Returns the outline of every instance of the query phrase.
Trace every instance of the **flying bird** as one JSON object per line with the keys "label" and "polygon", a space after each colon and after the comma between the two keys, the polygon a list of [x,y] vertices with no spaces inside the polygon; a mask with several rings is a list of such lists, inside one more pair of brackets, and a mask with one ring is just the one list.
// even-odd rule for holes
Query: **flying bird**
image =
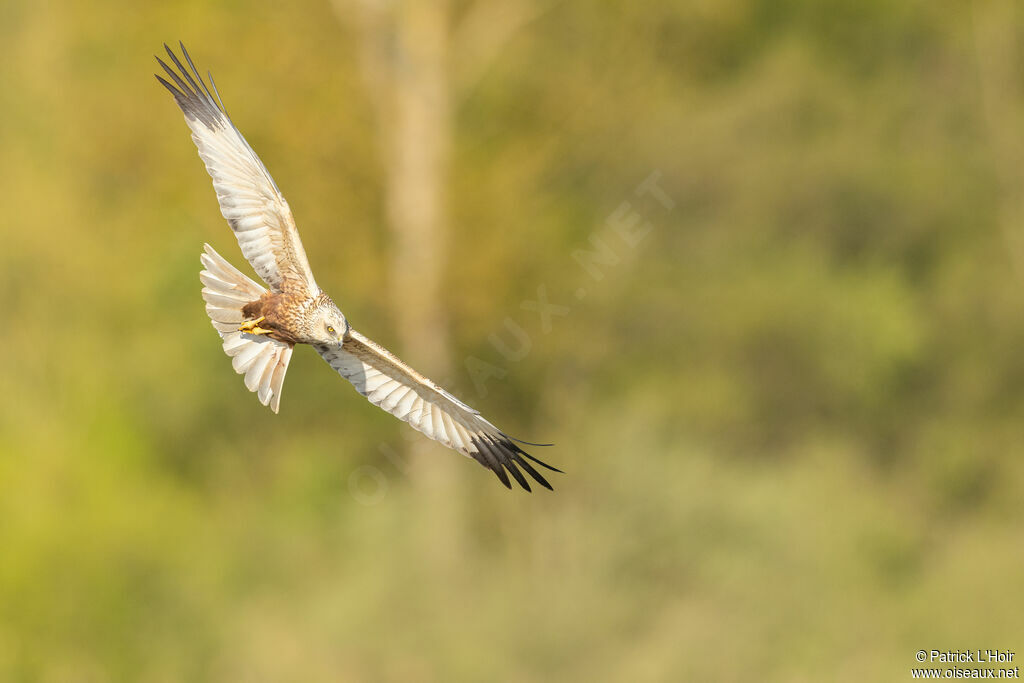
{"label": "flying bird", "polygon": [[203,268],[200,274],[206,310],[237,373],[243,374],[246,387],[277,414],[284,378],[295,344],[309,344],[366,399],[434,440],[473,459],[494,472],[504,486],[511,488],[509,474],[528,492],[531,486],[521,470],[548,489],[552,487],[531,463],[557,472],[561,471],[526,453],[514,439],[497,428],[478,412],[400,360],[388,350],[356,331],[331,298],[317,286],[288,204],[262,162],[227,114],[211,74],[207,72],[216,100],[180,43],[188,69],[165,43],[166,53],[176,69],[156,58],[170,80],[155,76],[172,94],[183,113],[200,156],[212,178],[222,215],[228,222],[247,261],[266,284],[267,289],[246,276],[206,244],[200,257]]}

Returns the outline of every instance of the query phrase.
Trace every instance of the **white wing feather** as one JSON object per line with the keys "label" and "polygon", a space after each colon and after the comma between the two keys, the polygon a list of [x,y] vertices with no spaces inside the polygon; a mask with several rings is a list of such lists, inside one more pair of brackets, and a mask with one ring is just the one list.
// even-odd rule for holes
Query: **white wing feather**
{"label": "white wing feather", "polygon": [[222,214],[232,228],[244,256],[258,274],[273,291],[281,291],[285,282],[304,288],[312,296],[319,291],[314,279],[288,204],[265,167],[223,109],[213,97],[182,45],[182,51],[190,69],[186,69],[171,50],[164,45],[170,58],[178,68],[177,72],[158,58],[159,63],[175,83],[156,77],[173,94],[192,133],[192,138],[213,181]]}
{"label": "white wing feather", "polygon": [[232,358],[232,366],[239,374],[243,374],[246,387],[256,393],[260,402],[278,413],[284,378],[293,350],[291,345],[265,336],[257,336],[240,332],[238,328],[244,318],[242,308],[249,302],[260,298],[266,290],[236,269],[207,244],[200,259],[204,267],[199,276],[203,284],[202,295],[206,303],[206,311],[222,340],[225,353]]}
{"label": "white wing feather", "polygon": [[526,490],[531,489],[520,468],[542,485],[550,489],[550,484],[527,460],[555,471],[560,471],[526,453],[509,437],[484,418],[478,412],[413,369],[381,346],[354,330],[350,331],[343,345],[319,345],[315,348],[333,368],[373,404],[409,424],[418,431],[446,446],[476,460],[495,473],[506,486],[511,486],[508,473]]}

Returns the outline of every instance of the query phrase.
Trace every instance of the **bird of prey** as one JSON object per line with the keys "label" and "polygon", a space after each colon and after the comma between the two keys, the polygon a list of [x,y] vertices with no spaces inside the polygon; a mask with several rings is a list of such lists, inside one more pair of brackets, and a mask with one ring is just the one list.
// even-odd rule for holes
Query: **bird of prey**
{"label": "bird of prey", "polygon": [[221,212],[237,238],[242,254],[269,289],[248,278],[206,244],[200,258],[204,268],[200,273],[206,310],[235,369],[262,403],[277,413],[284,378],[295,344],[310,344],[336,372],[351,383],[368,400],[434,440],[473,459],[494,472],[504,486],[511,488],[509,473],[527,492],[531,488],[521,469],[546,488],[552,487],[530,462],[553,471],[557,469],[526,453],[515,440],[494,426],[478,412],[351,327],[345,316],[315,281],[288,204],[262,162],[228,116],[212,78],[208,75],[216,101],[181,43],[187,70],[171,48],[164,46],[175,69],[156,58],[170,80],[155,76],[169,90],[183,113],[200,156],[212,178]]}

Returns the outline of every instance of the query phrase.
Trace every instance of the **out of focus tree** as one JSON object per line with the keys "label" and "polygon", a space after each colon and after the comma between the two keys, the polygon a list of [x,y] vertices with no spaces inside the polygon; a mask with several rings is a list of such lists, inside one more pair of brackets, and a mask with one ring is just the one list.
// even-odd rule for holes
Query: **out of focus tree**
{"label": "out of focus tree", "polygon": [[1018,278],[1024,278],[1024,167],[1024,142],[1019,133],[1019,123],[1024,117],[1024,110],[1021,105],[1021,51],[1016,28],[1020,23],[1015,19],[1022,13],[1019,4],[1010,0],[998,0],[993,2],[972,4],[974,28],[983,116],[993,152],[995,171],[998,184],[996,215],[1008,245]]}
{"label": "out of focus tree", "polygon": [[[417,367],[427,368],[439,381],[451,375],[450,338],[443,287],[449,252],[447,194],[452,143],[451,118],[453,103],[478,80],[506,40],[539,10],[540,3],[517,0],[473,3],[456,17],[447,0],[424,2],[417,0],[334,0],[335,13],[344,21],[357,20],[362,40],[360,57],[365,82],[376,111],[381,153],[384,160],[386,216],[392,238],[390,276],[394,318],[402,355]],[[432,551],[443,571],[451,571],[443,558],[459,557],[459,469],[436,464],[437,445],[415,437],[409,441],[409,471],[418,483],[423,506],[422,523],[431,530]]]}

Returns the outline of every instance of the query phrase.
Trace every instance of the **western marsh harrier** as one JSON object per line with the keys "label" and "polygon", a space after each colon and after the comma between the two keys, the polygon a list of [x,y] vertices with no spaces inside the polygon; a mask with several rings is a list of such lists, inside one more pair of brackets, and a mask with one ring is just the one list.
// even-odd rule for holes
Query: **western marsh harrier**
{"label": "western marsh harrier", "polygon": [[471,458],[493,471],[505,486],[511,488],[508,473],[527,491],[531,488],[520,468],[549,490],[551,485],[528,461],[554,471],[560,471],[526,453],[509,437],[473,409],[354,329],[329,296],[316,284],[288,204],[267,170],[226,113],[218,92],[216,101],[181,44],[188,69],[165,44],[168,55],[176,70],[156,58],[172,82],[155,76],[172,93],[183,114],[214,185],[221,211],[235,235],[243,255],[270,290],[244,275],[206,244],[200,261],[204,267],[200,274],[207,312],[237,373],[244,374],[245,386],[274,411],[278,411],[283,381],[295,344],[309,344],[343,377],[371,402],[436,441]]}

